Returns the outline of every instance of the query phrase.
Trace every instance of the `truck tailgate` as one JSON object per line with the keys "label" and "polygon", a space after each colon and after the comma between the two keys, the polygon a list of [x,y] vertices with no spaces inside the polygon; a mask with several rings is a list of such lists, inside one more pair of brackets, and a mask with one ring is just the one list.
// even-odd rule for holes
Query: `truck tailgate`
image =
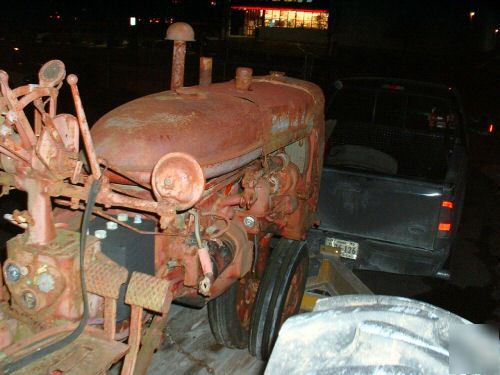
{"label": "truck tailgate", "polygon": [[319,210],[320,228],[324,230],[371,239],[396,243],[426,249],[432,249],[437,230],[443,191],[443,185],[393,177],[333,168],[324,168],[321,181]]}

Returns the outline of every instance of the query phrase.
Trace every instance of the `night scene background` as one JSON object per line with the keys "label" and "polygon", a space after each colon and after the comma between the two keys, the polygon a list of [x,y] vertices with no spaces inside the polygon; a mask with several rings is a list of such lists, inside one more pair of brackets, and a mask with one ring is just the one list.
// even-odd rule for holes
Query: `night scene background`
{"label": "night scene background", "polygon": [[[500,2],[496,0],[469,1],[461,0],[396,0],[374,1],[350,0],[178,0],[106,1],[18,0],[3,4],[0,14],[0,68],[10,73],[11,87],[35,81],[39,67],[46,61],[57,58],[65,61],[67,72],[77,74],[83,101],[90,123],[118,105],[137,97],[168,89],[170,76],[172,42],[164,40],[168,24],[178,21],[190,22],[195,31],[196,41],[188,44],[185,85],[197,84],[199,56],[211,56],[214,60],[214,82],[232,79],[237,66],[251,66],[256,74],[267,74],[270,70],[283,71],[288,75],[313,81],[322,87],[327,97],[336,78],[354,76],[385,76],[443,83],[461,90],[471,122],[486,119],[500,129]],[[439,305],[477,323],[500,324],[500,151],[498,135],[482,136],[471,133],[469,155],[470,161],[466,201],[458,238],[448,265],[453,277],[450,281],[358,271],[358,275],[375,293],[407,296]],[[73,112],[68,90],[61,90],[61,111]],[[12,198],[0,200],[2,214],[18,206],[13,193]],[[1,224],[2,246],[14,229]]]}

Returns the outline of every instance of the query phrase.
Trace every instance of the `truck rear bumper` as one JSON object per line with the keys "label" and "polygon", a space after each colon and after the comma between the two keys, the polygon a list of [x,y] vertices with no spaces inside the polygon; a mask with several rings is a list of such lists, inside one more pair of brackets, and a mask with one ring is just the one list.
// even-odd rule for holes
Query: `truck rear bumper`
{"label": "truck rear bumper", "polygon": [[410,247],[398,244],[371,239],[318,229],[314,229],[309,232],[308,241],[310,249],[319,249],[322,244],[324,246],[326,237],[333,237],[339,239],[357,242],[360,245],[358,255],[356,260],[346,259],[347,263],[353,268],[386,272],[400,274],[426,276],[434,276],[442,267],[448,257],[449,247],[442,249],[432,250]]}

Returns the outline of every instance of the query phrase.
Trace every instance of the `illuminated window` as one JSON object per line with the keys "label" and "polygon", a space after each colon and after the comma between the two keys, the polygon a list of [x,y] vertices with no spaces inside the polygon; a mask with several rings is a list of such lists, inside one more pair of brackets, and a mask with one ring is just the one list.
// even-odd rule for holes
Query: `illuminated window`
{"label": "illuminated window", "polygon": [[328,13],[287,10],[264,10],[264,27],[296,28],[327,29],[328,25]]}
{"label": "illuminated window", "polygon": [[[249,36],[255,35],[256,29],[261,27],[272,28],[294,28],[313,29],[326,30],[328,26],[329,13],[325,10],[318,9],[318,10],[283,8],[262,8],[255,6],[233,6],[232,9],[238,10],[244,12],[244,17],[243,34]],[[291,2],[311,2],[314,0],[274,0],[272,1]]]}

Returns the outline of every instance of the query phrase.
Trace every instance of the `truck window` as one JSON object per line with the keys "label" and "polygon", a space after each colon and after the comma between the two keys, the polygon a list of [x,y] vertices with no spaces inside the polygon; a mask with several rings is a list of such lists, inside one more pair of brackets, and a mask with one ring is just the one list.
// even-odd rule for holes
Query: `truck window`
{"label": "truck window", "polygon": [[452,112],[448,101],[442,98],[410,95],[408,99],[408,106],[406,122],[406,127],[410,129],[421,130],[431,130],[444,129],[452,127],[454,121]]}
{"label": "truck window", "polygon": [[396,92],[380,92],[377,98],[375,112],[374,123],[379,125],[395,127],[404,127],[406,103],[407,100],[406,95]]}
{"label": "truck window", "polygon": [[355,122],[372,123],[373,108],[375,100],[375,96],[373,91],[346,88],[339,91],[335,97],[333,104],[331,118],[339,120],[346,120]]}

